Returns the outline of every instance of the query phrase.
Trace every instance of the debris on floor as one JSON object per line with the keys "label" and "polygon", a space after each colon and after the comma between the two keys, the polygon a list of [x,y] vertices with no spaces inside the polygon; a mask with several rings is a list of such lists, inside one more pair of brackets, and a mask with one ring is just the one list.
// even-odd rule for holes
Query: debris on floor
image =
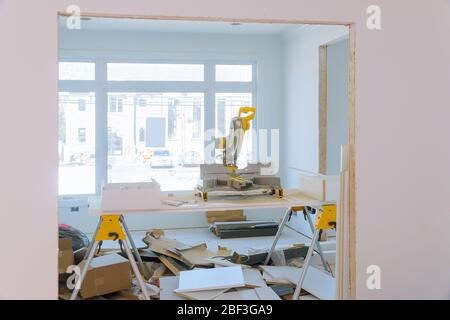
{"label": "debris on floor", "polygon": [[[268,254],[267,249],[251,250],[244,255],[234,251],[224,246],[218,245],[217,249],[209,248],[206,243],[187,244],[166,236],[163,230],[155,229],[146,233],[143,241],[148,247],[139,249],[139,253],[143,262],[145,284],[151,299],[172,300],[291,300],[308,248],[303,244],[295,244],[290,247],[275,251],[272,256],[269,265],[263,265]],[[120,249],[114,250],[108,249],[97,252],[80,291],[81,299],[112,300],[144,300],[143,295],[125,254]],[[329,299],[334,292],[334,277],[325,271],[319,260],[316,256],[317,265],[308,269],[308,277],[304,284],[300,298],[305,300],[320,299]],[[73,253],[71,240],[60,239],[60,269],[74,263],[82,266],[86,247],[80,248]],[[71,293],[66,284],[67,278],[60,278],[60,299],[69,299]],[[238,219],[233,216],[239,214],[231,209],[225,218]],[[221,214],[211,215],[207,218],[222,218]],[[312,281],[318,281],[321,283],[312,285]]]}

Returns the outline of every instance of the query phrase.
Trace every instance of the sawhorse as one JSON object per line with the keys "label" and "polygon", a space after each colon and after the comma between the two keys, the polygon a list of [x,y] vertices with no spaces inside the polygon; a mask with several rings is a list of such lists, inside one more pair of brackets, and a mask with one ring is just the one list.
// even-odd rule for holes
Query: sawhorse
{"label": "sawhorse", "polygon": [[[296,212],[302,211],[305,219],[307,219],[313,234],[311,245],[310,245],[301,271],[300,276],[293,295],[293,300],[298,300],[301,290],[311,259],[313,253],[316,248],[321,258],[322,264],[327,271],[333,274],[331,268],[327,262],[323,253],[319,240],[320,233],[324,230],[334,228],[336,227],[336,205],[332,204],[327,204],[318,208],[306,206],[291,207],[286,211],[278,230],[273,243],[269,251],[264,264],[268,264],[283,230],[293,213]],[[316,214],[316,220],[314,225],[311,216],[312,214]]]}
{"label": "sawhorse", "polygon": [[127,237],[130,242],[135,256],[141,267],[141,271],[145,274],[145,267],[139,254],[130,232],[125,222],[124,217],[120,214],[101,215],[98,224],[83,260],[85,263],[81,271],[80,276],[76,283],[70,299],[75,301],[79,292],[97,248],[101,245],[103,241],[110,240],[114,241],[118,240],[120,244],[123,244],[126,253],[141,290],[146,300],[150,300],[144,280],[141,274],[128,244]]}
{"label": "sawhorse", "polygon": [[[269,251],[264,264],[266,265],[268,264],[273,253],[275,251],[276,245],[282,233],[284,228],[294,212],[303,212],[304,217],[308,222],[310,226],[312,232],[314,235],[315,230],[311,215],[316,213],[317,209],[312,207],[306,206],[295,206],[287,209],[284,215],[280,224],[273,243]],[[324,256],[320,243],[317,240],[316,247],[318,252],[321,258],[323,266],[329,271],[331,272],[331,269],[328,264]]]}

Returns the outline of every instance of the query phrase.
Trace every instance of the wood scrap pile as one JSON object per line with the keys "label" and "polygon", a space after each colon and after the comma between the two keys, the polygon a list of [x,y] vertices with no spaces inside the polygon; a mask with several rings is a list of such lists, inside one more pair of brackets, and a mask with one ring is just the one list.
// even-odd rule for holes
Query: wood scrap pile
{"label": "wood scrap pile", "polygon": [[[155,281],[155,275],[151,283],[159,285],[159,299],[164,300],[268,300],[291,299],[308,247],[301,244],[295,245],[279,252],[283,256],[286,266],[263,266],[268,252],[258,252],[254,254],[243,255],[236,252],[232,252],[225,247],[219,246],[216,251],[209,250],[205,242],[194,245],[188,245],[160,234],[156,238],[154,232],[149,232],[143,240],[149,247],[141,251],[141,257],[153,252],[168,271],[163,275],[157,274],[158,281]],[[313,285],[307,290],[302,292],[302,298],[309,299],[316,299],[309,294],[314,294],[323,299],[331,299],[330,295],[324,294],[320,290],[328,290],[334,282],[333,278],[321,270],[311,267],[308,272],[312,274],[315,281],[323,282],[323,285]],[[330,289],[333,295],[335,290]],[[311,283],[306,282],[307,287]]]}
{"label": "wood scrap pile", "polygon": [[[234,252],[223,246],[219,246],[213,250],[204,243],[188,245],[175,239],[167,238],[162,230],[152,230],[146,234],[143,241],[148,247],[139,249],[140,256],[144,263],[140,268],[145,280],[146,287],[151,299],[171,300],[270,300],[291,299],[308,247],[300,244],[276,252],[272,257],[272,265],[265,266],[264,262],[267,256],[267,252],[256,252],[244,255]],[[310,299],[332,299],[334,294],[334,277],[312,266],[308,272],[301,298]],[[114,292],[92,296],[86,299],[129,300],[143,300],[143,295],[133,274],[130,273],[130,286]],[[126,257],[120,250],[105,249],[99,252],[98,257],[109,255],[119,255]],[[61,282],[60,299],[68,299],[71,295],[65,284]],[[278,260],[277,255],[283,258]]]}

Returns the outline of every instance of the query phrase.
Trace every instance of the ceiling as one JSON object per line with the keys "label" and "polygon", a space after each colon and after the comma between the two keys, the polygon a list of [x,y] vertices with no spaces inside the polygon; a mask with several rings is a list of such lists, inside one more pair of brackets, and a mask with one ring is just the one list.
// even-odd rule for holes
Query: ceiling
{"label": "ceiling", "polygon": [[[106,18],[90,17],[88,18],[82,18],[81,25],[82,30],[105,31],[122,31],[145,32],[200,33],[203,34],[229,34],[262,35],[278,35],[286,33],[305,26],[306,25],[288,24],[252,23],[245,23],[234,25],[229,22],[190,21],[178,20],[133,19],[123,18]],[[67,17],[60,17],[59,23],[61,28],[65,28]]]}

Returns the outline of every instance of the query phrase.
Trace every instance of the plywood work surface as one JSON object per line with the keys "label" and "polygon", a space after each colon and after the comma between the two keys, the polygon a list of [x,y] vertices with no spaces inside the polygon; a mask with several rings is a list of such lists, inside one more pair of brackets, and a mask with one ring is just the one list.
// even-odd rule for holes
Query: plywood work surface
{"label": "plywood work surface", "polygon": [[[198,212],[202,212],[220,210],[243,210],[248,209],[289,208],[295,206],[319,206],[321,202],[306,195],[302,194],[297,190],[285,190],[283,199],[275,196],[236,197],[220,198],[214,198],[210,199],[206,202],[197,197],[192,193],[174,196],[170,197],[165,194],[163,199],[168,199],[185,201],[185,204],[178,206],[173,206],[166,204],[162,204],[160,209],[155,209],[132,211],[125,210],[120,214],[140,214],[163,213]],[[90,215],[96,215],[111,214],[111,212],[103,212],[99,209],[94,208],[89,210]]]}

